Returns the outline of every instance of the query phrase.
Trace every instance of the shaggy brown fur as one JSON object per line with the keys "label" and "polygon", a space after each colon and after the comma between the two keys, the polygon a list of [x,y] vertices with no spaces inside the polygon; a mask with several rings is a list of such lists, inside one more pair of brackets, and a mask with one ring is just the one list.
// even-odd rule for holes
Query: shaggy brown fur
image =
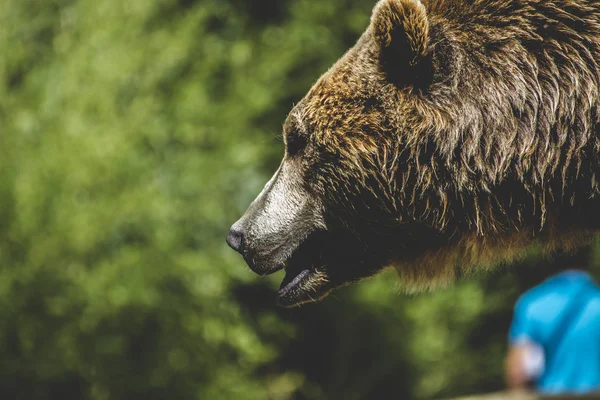
{"label": "shaggy brown fur", "polygon": [[[316,146],[335,156],[325,174],[324,193],[335,204],[350,209],[357,207],[357,198],[347,194],[364,189],[372,196],[361,194],[360,207],[366,196],[381,211],[401,223],[415,222],[429,226],[448,237],[447,243],[397,265],[401,274],[418,284],[427,285],[438,278],[449,279],[457,263],[468,269],[475,265],[488,265],[518,256],[527,245],[538,241],[548,250],[586,243],[598,226],[598,129],[600,38],[600,3],[584,1],[449,1],[387,0],[377,4],[370,28],[355,47],[324,75],[293,113],[307,127]],[[415,81],[414,66],[428,72]]]}
{"label": "shaggy brown fur", "polygon": [[[511,261],[532,244],[540,244],[547,252],[587,244],[600,227],[599,194],[599,122],[600,2],[581,0],[381,0],[375,8],[370,26],[355,46],[328,71],[292,111],[285,127],[288,162],[296,162],[304,177],[305,185],[316,198],[322,199],[328,229],[353,233],[366,248],[359,264],[370,271],[393,265],[412,287],[423,288],[450,281],[458,267],[465,271]],[[369,274],[365,270],[335,282],[335,286]],[[325,267],[326,276],[333,276],[343,265]]]}

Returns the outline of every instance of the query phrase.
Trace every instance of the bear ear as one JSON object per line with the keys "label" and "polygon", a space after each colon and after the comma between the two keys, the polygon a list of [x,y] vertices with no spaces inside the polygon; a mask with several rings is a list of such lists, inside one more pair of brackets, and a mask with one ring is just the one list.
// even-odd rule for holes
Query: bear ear
{"label": "bear ear", "polygon": [[376,41],[380,47],[382,62],[387,73],[401,77],[408,78],[410,72],[419,76],[418,71],[423,68],[415,68],[427,57],[429,44],[429,23],[425,7],[420,0],[382,0],[376,5],[371,19],[372,31]]}

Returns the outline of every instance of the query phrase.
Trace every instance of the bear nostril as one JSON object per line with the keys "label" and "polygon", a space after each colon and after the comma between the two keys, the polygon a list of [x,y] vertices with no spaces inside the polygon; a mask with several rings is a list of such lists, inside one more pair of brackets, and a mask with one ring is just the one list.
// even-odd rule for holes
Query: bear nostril
{"label": "bear nostril", "polygon": [[228,245],[233,249],[241,254],[243,254],[244,240],[244,236],[242,232],[232,228],[229,232],[226,240]]}

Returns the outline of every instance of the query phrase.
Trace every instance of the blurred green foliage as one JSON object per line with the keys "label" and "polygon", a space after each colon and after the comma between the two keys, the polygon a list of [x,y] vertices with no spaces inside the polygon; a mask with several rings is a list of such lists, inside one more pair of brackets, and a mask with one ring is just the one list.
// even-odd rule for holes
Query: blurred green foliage
{"label": "blurred green foliage", "polygon": [[278,164],[283,148],[279,135],[286,113],[326,68],[350,47],[367,25],[373,2],[358,0],[103,0],[5,0],[0,6],[0,263],[0,398],[31,399],[355,399],[394,398],[428,398],[500,388],[504,339],[515,297],[549,273],[541,261],[459,283],[451,289],[409,298],[398,294],[391,274],[337,292],[324,302],[293,310],[276,309],[274,299],[278,277],[259,280],[223,242],[227,229],[243,211]]}

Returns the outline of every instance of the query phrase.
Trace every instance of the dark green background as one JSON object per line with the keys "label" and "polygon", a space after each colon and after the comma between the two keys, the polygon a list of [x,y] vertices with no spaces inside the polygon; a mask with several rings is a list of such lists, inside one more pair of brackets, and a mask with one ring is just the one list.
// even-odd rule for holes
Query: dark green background
{"label": "dark green background", "polygon": [[323,302],[292,310],[276,309],[274,298],[280,276],[257,278],[224,242],[225,234],[275,169],[284,150],[279,131],[288,110],[367,27],[372,0],[101,0],[5,0],[0,3],[0,319],[0,399],[330,399],[431,398],[501,389],[501,366],[512,305],[517,296],[552,271],[533,253],[520,265],[464,280],[450,289],[417,296],[402,295],[393,272],[336,292]]}

